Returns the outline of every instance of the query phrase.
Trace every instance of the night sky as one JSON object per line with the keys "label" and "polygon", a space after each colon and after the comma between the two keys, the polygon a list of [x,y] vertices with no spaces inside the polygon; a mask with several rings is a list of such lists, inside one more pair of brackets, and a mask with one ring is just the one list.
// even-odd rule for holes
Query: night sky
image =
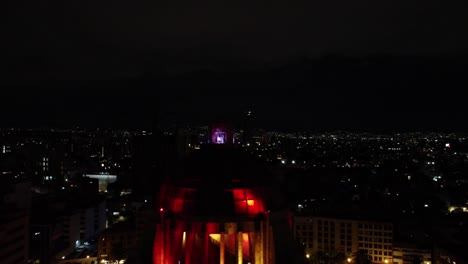
{"label": "night sky", "polygon": [[1,76],[4,84],[0,116],[3,126],[45,127],[50,126],[86,126],[146,128],[157,118],[161,122],[204,122],[218,115],[239,113],[246,110],[255,110],[258,125],[272,128],[307,129],[468,129],[467,116],[463,91],[467,87],[466,64],[468,45],[468,2],[463,0],[443,1],[425,0],[409,1],[405,0],[385,1],[366,0],[296,1],[176,1],[162,0],[110,1],[6,0],[6,23],[2,27],[1,53],[4,70]]}

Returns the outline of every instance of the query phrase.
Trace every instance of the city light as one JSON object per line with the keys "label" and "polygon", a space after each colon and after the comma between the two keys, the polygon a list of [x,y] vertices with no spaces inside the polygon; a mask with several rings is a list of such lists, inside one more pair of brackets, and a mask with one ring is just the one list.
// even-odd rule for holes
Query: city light
{"label": "city light", "polygon": [[[410,244],[398,245],[395,240],[400,224],[372,220],[374,215],[423,224],[404,231],[410,239],[425,233],[424,227],[434,215],[448,220],[468,216],[468,198],[465,194],[467,183],[462,174],[468,162],[466,148],[468,138],[465,134],[407,133],[390,135],[384,134],[341,132],[333,136],[329,133],[299,132],[272,132],[251,126],[233,132],[226,128],[203,127],[199,130],[192,127],[182,131],[184,138],[195,144],[163,144],[163,153],[149,144],[139,133],[127,132],[128,136],[121,137],[122,131],[108,132],[68,132],[49,143],[42,139],[42,147],[29,138],[36,136],[16,137],[9,146],[13,153],[3,158],[28,157],[28,162],[19,161],[17,170],[7,165],[0,173],[11,184],[2,200],[9,208],[27,210],[31,221],[41,220],[40,214],[47,212],[55,217],[48,218],[46,224],[35,222],[22,224],[24,228],[12,224],[11,240],[25,240],[19,235],[30,226],[29,232],[31,248],[35,249],[62,240],[62,234],[70,240],[67,246],[83,253],[78,256],[57,250],[50,254],[57,261],[78,257],[100,263],[112,247],[115,232],[125,246],[134,233],[144,231],[142,224],[135,225],[131,219],[150,218],[140,223],[153,222],[158,228],[153,243],[153,263],[186,263],[208,259],[224,255],[223,263],[243,255],[242,263],[259,262],[256,254],[289,237],[270,236],[268,224],[274,227],[279,216],[288,223],[297,244],[304,246],[299,256],[306,262],[318,260],[317,249],[340,254],[336,264],[352,264],[361,261],[360,251],[369,255],[372,261],[382,264],[400,263],[408,254],[419,255],[422,264],[432,264],[429,250]],[[452,221],[436,221],[434,228],[451,235]],[[156,182],[150,174],[154,166],[167,161]],[[279,214],[276,203],[286,201],[292,212],[287,214]],[[182,146],[180,155],[173,155],[167,148]],[[449,251],[451,247],[450,236],[440,237]],[[370,218],[355,219],[353,212],[362,212]],[[91,238],[73,243],[84,231]],[[45,199],[31,199],[29,189]],[[280,183],[278,188],[271,188],[270,178]],[[173,132],[161,131],[161,135],[179,137]],[[102,143],[111,147],[105,153],[100,151]],[[55,226],[60,226],[60,236],[53,236]],[[107,184],[117,183],[118,188],[107,189]],[[59,156],[52,153],[56,147],[60,149]],[[149,193],[158,193],[157,197],[145,196]],[[264,169],[260,160],[269,162]],[[336,234],[341,234],[341,241],[336,241]],[[159,154],[150,159],[147,153]],[[25,146],[13,141],[24,140]],[[117,257],[111,263],[118,263],[121,258]],[[223,251],[210,250],[222,246]],[[266,254],[275,254],[272,247]],[[137,145],[133,146],[132,134]],[[436,238],[425,236],[428,241]],[[453,263],[454,257],[447,252]],[[154,157],[162,160],[155,163]],[[136,210],[137,205],[145,210]],[[17,221],[14,213],[12,222]]]}

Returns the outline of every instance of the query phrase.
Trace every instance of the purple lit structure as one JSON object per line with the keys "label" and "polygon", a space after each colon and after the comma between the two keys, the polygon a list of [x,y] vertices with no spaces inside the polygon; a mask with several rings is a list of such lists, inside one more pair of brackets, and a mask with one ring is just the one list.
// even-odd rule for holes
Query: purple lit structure
{"label": "purple lit structure", "polygon": [[234,134],[234,130],[230,127],[226,125],[221,123],[216,123],[218,124],[213,124],[209,129],[210,135],[209,139],[211,144],[231,144],[235,143]]}

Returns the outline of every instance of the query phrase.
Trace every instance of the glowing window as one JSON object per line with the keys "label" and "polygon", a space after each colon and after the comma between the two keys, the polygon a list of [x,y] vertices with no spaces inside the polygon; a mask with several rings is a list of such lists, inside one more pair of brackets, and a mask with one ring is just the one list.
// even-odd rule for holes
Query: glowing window
{"label": "glowing window", "polygon": [[246,201],[248,206],[254,206],[255,205],[255,201],[253,200],[248,200]]}

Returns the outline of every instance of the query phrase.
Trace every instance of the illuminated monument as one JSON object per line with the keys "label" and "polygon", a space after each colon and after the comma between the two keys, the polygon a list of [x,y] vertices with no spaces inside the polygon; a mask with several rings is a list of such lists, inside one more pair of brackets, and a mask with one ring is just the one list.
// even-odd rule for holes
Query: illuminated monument
{"label": "illuminated monument", "polygon": [[205,145],[194,153],[178,167],[173,174],[169,175],[159,194],[158,201],[162,220],[157,225],[153,249],[153,264],[174,264],[178,263],[193,264],[210,264],[214,263],[227,264],[241,263],[264,264],[274,264],[274,242],[272,228],[270,224],[268,208],[269,200],[268,189],[262,186],[263,179],[268,176],[267,170],[235,144],[233,130],[221,124],[217,124],[210,127],[209,144]]}

